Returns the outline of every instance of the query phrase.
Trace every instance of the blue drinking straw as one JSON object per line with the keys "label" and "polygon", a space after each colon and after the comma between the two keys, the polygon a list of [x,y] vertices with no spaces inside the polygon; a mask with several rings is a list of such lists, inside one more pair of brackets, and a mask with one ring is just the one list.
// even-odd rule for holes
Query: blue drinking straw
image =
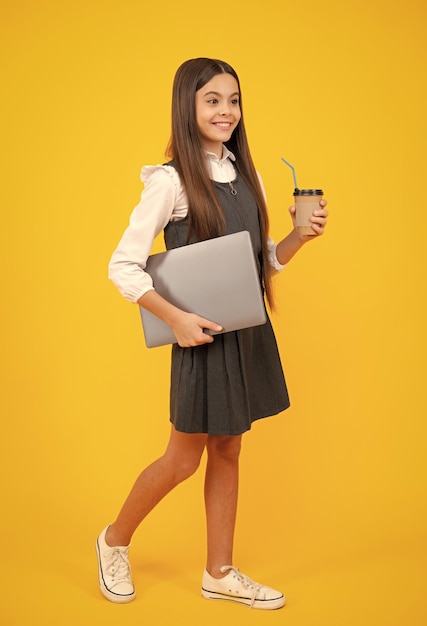
{"label": "blue drinking straw", "polygon": [[281,160],[287,165],[291,168],[293,174],[294,184],[295,189],[299,189],[298,188],[295,171],[294,167],[287,161],[282,157]]}

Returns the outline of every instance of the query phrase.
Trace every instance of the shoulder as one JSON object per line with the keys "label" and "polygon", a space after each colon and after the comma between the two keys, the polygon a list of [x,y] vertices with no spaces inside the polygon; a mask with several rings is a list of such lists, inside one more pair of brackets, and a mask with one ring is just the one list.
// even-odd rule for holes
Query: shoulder
{"label": "shoulder", "polygon": [[256,172],[257,176],[260,186],[261,190],[265,200],[266,200],[266,191],[264,185],[263,180],[259,172],[258,171]]}
{"label": "shoulder", "polygon": [[164,165],[147,165],[142,168],[140,177],[145,186],[158,184],[163,185],[172,185],[178,189],[181,187],[179,176],[175,168],[170,165],[166,164]]}
{"label": "shoulder", "polygon": [[262,186],[263,184],[263,182],[262,177],[259,171],[257,170],[256,169],[256,174],[258,179],[261,184]]}

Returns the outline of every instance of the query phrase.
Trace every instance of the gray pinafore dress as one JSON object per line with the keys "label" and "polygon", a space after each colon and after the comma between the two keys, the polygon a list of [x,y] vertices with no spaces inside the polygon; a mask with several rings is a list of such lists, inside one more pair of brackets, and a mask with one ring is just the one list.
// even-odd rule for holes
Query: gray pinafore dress
{"label": "gray pinafore dress", "polygon": [[[170,420],[178,431],[189,433],[207,433],[213,435],[238,435],[250,429],[253,421],[279,413],[289,407],[289,398],[274,334],[268,315],[266,324],[252,328],[229,332],[214,337],[214,342],[191,348],[183,348],[176,344],[172,346],[170,403]],[[260,275],[262,270],[261,239],[257,206],[254,198],[246,183],[238,174],[232,184],[215,182],[216,189],[226,222],[225,235],[245,230],[250,233]],[[166,248],[170,250],[187,244],[188,218],[168,223],[164,230]]]}

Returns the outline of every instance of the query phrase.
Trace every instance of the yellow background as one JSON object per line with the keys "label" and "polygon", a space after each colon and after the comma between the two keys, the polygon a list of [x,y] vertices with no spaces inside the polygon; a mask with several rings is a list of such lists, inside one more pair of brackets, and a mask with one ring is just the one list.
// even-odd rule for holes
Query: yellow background
{"label": "yellow background", "polygon": [[[323,0],[205,3],[192,0],[158,2],[97,0],[67,2],[17,0],[2,7],[2,180],[1,188],[2,314],[2,494],[1,623],[6,625],[49,624],[285,624],[289,626],[416,625],[425,624],[426,556],[426,228],[425,192],[426,144],[426,7],[416,0]],[[291,228],[287,208],[292,201],[292,175],[280,160],[283,155],[295,165],[300,186],[323,186],[332,214],[326,236],[308,245],[276,281],[278,310],[273,319],[291,393],[292,409],[280,416],[259,423],[245,436],[235,558],[241,570],[286,592],[288,607],[268,615],[233,605],[202,601],[199,588],[204,561],[203,469],[163,502],[134,537],[132,559],[138,599],[126,607],[105,602],[97,587],[94,538],[111,521],[138,472],[162,452],[169,432],[168,413],[169,348],[146,350],[136,308],[124,301],[106,277],[107,263],[141,191],[140,166],[163,161],[168,134],[172,77],[180,62],[199,55],[227,59],[240,74],[249,140],[268,193],[273,235],[277,240]]]}

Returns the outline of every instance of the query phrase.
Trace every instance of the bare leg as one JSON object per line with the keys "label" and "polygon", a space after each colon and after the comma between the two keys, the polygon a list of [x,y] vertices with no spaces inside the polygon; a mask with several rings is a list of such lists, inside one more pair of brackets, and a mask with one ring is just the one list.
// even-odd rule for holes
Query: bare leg
{"label": "bare leg", "polygon": [[206,569],[212,576],[220,578],[224,575],[220,570],[221,566],[233,564],[233,547],[234,533],[237,509],[238,487],[238,463],[241,444],[241,436],[209,436],[207,442],[208,461],[206,470],[205,487],[205,498],[207,529],[207,543],[208,547]]}
{"label": "bare leg", "polygon": [[157,504],[165,496],[177,485],[190,476],[197,470],[208,436],[204,434],[188,434],[176,431],[173,425],[170,438],[165,454],[146,468],[138,477],[125,502],[115,522],[109,526],[106,535],[107,544],[111,546],[124,546],[128,545],[134,532],[140,523]]}

